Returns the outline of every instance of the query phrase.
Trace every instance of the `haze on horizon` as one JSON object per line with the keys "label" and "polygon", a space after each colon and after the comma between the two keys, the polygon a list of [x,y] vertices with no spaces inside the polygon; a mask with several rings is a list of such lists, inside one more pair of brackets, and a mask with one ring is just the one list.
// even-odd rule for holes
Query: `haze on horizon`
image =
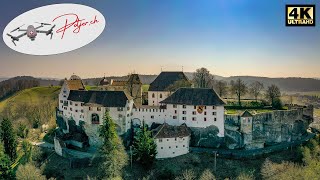
{"label": "haze on horizon", "polygon": [[[213,74],[224,76],[251,76],[274,77],[320,77],[320,50],[319,22],[315,27],[285,27],[284,17],[285,4],[302,3],[298,0],[272,1],[238,0],[232,0],[228,1],[220,0],[215,1],[205,0],[195,2],[191,0],[165,1],[143,1],[135,2],[124,0],[103,2],[99,1],[73,0],[71,2],[80,3],[97,9],[105,16],[107,23],[106,29],[98,39],[86,46],[77,50],[59,55],[47,56],[34,56],[21,54],[10,49],[1,40],[0,47],[0,77],[11,77],[21,75],[28,75],[39,77],[64,78],[74,73],[83,78],[110,76],[119,76],[134,72],[141,74],[159,74],[162,66],[163,71],[182,71],[182,65],[185,72],[194,72],[197,68],[205,67]],[[17,0],[19,3],[8,0],[0,6],[0,30],[4,28],[13,18],[28,10],[52,3],[52,1],[31,1]],[[307,3],[315,4],[319,13],[319,1],[312,0]],[[68,2],[63,0],[58,0],[54,3]]]}

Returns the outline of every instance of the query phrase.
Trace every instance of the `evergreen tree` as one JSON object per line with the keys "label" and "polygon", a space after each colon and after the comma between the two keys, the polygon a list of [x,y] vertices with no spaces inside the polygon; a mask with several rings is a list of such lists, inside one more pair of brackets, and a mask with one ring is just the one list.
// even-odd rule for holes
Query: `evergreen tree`
{"label": "evergreen tree", "polygon": [[108,112],[106,112],[104,117],[103,120],[103,124],[99,131],[99,135],[102,139],[103,140],[103,144],[101,148],[101,153],[103,158],[103,162],[100,167],[102,171],[102,175],[104,178],[111,179],[117,178],[121,177],[122,171],[122,170],[126,164],[127,166],[128,158],[121,140],[117,134],[116,130],[116,126],[114,122],[110,116]]}
{"label": "evergreen tree", "polygon": [[17,142],[15,134],[11,121],[8,119],[4,119],[1,123],[0,132],[0,136],[2,143],[3,141],[4,148],[4,152],[8,155],[12,162],[13,161],[14,161],[17,155],[16,152]]}
{"label": "evergreen tree", "polygon": [[10,160],[7,154],[4,153],[4,148],[2,143],[0,143],[0,179],[12,179],[12,174],[13,176],[10,166]]}
{"label": "evergreen tree", "polygon": [[143,125],[140,130],[137,134],[134,139],[133,150],[133,157],[135,160],[135,161],[139,162],[146,167],[151,167],[156,157],[157,151],[156,149],[157,147],[153,137],[152,136],[151,131],[149,131],[147,127],[143,124]]}

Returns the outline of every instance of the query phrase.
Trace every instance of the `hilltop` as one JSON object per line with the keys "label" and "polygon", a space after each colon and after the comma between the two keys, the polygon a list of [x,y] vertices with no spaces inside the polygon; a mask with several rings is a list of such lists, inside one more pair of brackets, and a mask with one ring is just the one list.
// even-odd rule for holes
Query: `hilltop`
{"label": "hilltop", "polygon": [[5,107],[9,104],[13,105],[26,103],[27,104],[31,105],[32,104],[39,104],[39,102],[47,100],[50,100],[57,101],[61,86],[54,86],[52,87],[36,87],[28,89],[23,90],[16,93],[11,96],[8,97],[2,101],[0,101],[0,112],[2,112]]}

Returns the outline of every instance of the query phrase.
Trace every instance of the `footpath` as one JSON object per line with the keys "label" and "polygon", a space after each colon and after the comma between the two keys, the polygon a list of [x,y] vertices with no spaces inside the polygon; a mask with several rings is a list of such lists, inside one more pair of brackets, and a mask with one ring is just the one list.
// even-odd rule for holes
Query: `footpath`
{"label": "footpath", "polygon": [[299,140],[297,140],[293,142],[284,142],[274,145],[265,147],[265,148],[249,150],[241,149],[234,150],[226,149],[205,148],[199,147],[190,147],[190,151],[192,152],[199,153],[208,153],[212,154],[216,153],[220,157],[236,159],[252,159],[260,157],[266,154],[270,154],[270,153],[282,151],[287,150],[305,143],[314,137],[315,137],[316,134],[312,133],[308,133],[308,135],[304,136]]}

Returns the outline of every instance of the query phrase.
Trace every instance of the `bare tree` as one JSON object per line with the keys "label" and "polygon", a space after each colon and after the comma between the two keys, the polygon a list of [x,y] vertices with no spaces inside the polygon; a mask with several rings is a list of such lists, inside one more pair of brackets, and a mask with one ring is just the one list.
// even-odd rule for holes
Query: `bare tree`
{"label": "bare tree", "polygon": [[227,86],[227,82],[222,80],[218,81],[215,83],[215,89],[219,95],[221,97],[226,95],[227,93],[228,88]]}
{"label": "bare tree", "polygon": [[182,87],[191,87],[191,83],[188,81],[183,79],[181,80],[175,81],[175,82],[166,88],[166,91],[167,89],[170,93],[173,92],[174,92],[178,89]]}
{"label": "bare tree", "polygon": [[212,87],[213,77],[207,69],[202,67],[202,68],[196,70],[196,71],[193,75],[193,80],[194,82],[196,87],[203,88],[210,88]]}
{"label": "bare tree", "polygon": [[230,83],[231,85],[231,92],[237,96],[238,100],[238,103],[240,107],[241,105],[241,96],[245,95],[247,93],[248,89],[246,84],[239,78],[235,81],[232,80]]}
{"label": "bare tree", "polygon": [[256,81],[250,84],[250,92],[255,98],[256,103],[258,98],[258,96],[261,94],[261,90],[262,91],[264,87],[263,83],[259,82],[260,81]]}
{"label": "bare tree", "polygon": [[279,105],[281,106],[280,98],[281,94],[279,87],[273,84],[267,88],[266,93],[266,97],[270,102],[272,106],[273,107],[279,106],[278,105],[278,103],[280,103]]}

